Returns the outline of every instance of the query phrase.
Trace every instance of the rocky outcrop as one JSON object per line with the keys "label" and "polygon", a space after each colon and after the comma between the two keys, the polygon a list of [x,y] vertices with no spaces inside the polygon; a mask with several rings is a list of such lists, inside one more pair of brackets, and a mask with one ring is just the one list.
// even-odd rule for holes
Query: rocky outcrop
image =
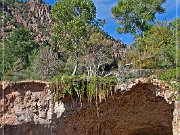
{"label": "rocky outcrop", "polygon": [[[5,3],[4,8],[4,14],[5,18],[6,19],[2,18],[1,19],[4,24],[5,25],[0,27],[5,27],[2,29],[4,30],[0,32],[0,38],[2,38],[2,36],[9,35],[10,32],[14,29],[22,25],[29,28],[29,29],[33,30],[32,36],[33,35],[35,39],[35,40],[37,43],[46,42],[50,42],[50,32],[53,24],[50,19],[51,7],[49,4],[47,4],[40,0],[30,0],[27,2],[22,2],[16,3],[11,4]],[[3,10],[2,7],[2,3],[0,3],[0,9]],[[3,35],[1,34],[4,33]]]}
{"label": "rocky outcrop", "polygon": [[66,97],[59,102],[54,101],[53,96],[49,89],[49,84],[45,82],[35,81],[29,81],[13,83],[3,83],[1,91],[2,91],[0,102],[1,107],[0,116],[0,120],[1,126],[0,131],[6,135],[82,135],[179,135],[180,123],[179,119],[180,111],[180,103],[174,100],[175,98],[175,94],[168,86],[163,84],[158,81],[149,81],[140,79],[129,85],[126,89],[122,89],[121,85],[117,86],[115,93],[106,101],[100,102],[93,101],[90,103],[84,100],[80,102],[78,99],[71,98],[71,95],[66,95]]}
{"label": "rocky outcrop", "polygon": [[176,101],[175,104],[174,116],[173,127],[173,135],[179,135],[180,133],[180,101]]}

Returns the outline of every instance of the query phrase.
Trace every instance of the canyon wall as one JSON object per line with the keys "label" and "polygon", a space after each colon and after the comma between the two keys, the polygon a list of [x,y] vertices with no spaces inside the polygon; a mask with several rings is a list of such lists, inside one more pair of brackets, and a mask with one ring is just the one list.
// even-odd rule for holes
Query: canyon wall
{"label": "canyon wall", "polygon": [[21,26],[24,26],[28,28],[33,31],[31,33],[34,38],[35,42],[40,43],[49,43],[50,41],[50,34],[53,24],[53,23],[50,18],[51,10],[51,6],[41,0],[29,0],[26,2],[19,2],[15,3],[8,1],[4,3],[1,3],[0,1],[0,7],[1,11],[4,11],[3,16],[1,12],[0,15],[0,21],[4,23],[3,27],[1,24],[0,27],[1,27],[0,32],[0,44],[3,37],[7,37],[11,32],[13,30]]}
{"label": "canyon wall", "polygon": [[0,125],[1,123],[0,133],[7,135],[180,135],[180,103],[174,100],[175,94],[168,86],[160,83],[156,80],[150,81],[140,79],[131,84],[126,89],[122,89],[121,85],[117,85],[116,92],[107,100],[100,103],[95,101],[90,102],[84,101],[80,101],[77,99],[71,98],[70,94],[59,102],[54,101],[53,96],[49,89],[49,83],[38,81],[28,81],[13,83],[5,83],[1,84],[0,113]]}

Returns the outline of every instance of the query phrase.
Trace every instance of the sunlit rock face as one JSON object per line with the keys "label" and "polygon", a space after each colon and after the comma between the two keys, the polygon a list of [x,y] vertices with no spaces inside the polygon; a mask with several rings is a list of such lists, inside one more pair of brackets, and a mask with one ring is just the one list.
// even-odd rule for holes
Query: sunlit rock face
{"label": "sunlit rock face", "polygon": [[6,135],[179,135],[180,133],[179,114],[180,104],[174,101],[174,94],[167,86],[152,82],[144,81],[141,80],[134,83],[128,88],[122,91],[118,85],[114,95],[107,100],[100,103],[93,101],[89,103],[85,101],[80,102],[78,99],[72,99],[70,95],[68,95],[59,103],[54,101],[52,93],[48,90],[48,83],[44,82],[21,82],[14,84],[4,84],[3,87],[5,96],[1,95],[0,104],[1,105],[0,120],[1,125],[0,131]]}
{"label": "sunlit rock face", "polygon": [[29,3],[42,3],[42,0],[29,0]]}
{"label": "sunlit rock face", "polygon": [[[0,29],[0,42],[3,42],[1,41],[3,37],[5,38],[16,28],[17,28],[22,25],[33,31],[31,33],[34,38],[35,42],[40,44],[41,43],[50,43],[51,41],[50,36],[50,32],[53,26],[53,23],[50,18],[51,10],[51,6],[41,0],[28,0],[27,2],[21,3],[21,2],[11,5],[13,4],[0,3],[0,10],[3,11],[4,9],[4,14],[6,19],[4,19],[4,27]],[[4,7],[6,8],[1,8]]]}

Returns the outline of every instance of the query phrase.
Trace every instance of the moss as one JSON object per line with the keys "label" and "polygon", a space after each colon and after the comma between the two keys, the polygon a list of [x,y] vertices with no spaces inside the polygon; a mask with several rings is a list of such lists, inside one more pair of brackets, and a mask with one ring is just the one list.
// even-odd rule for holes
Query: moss
{"label": "moss", "polygon": [[97,100],[101,102],[101,101],[105,100],[110,96],[108,95],[112,95],[114,92],[115,85],[116,85],[118,81],[117,80],[115,77],[98,77],[94,76],[90,77],[84,76],[58,76],[55,78],[53,78],[50,88],[51,92],[54,93],[54,98],[58,101],[62,99],[67,93],[71,95],[72,97],[77,98],[77,96],[80,100],[80,101],[84,99],[89,101],[90,102],[93,100]]}

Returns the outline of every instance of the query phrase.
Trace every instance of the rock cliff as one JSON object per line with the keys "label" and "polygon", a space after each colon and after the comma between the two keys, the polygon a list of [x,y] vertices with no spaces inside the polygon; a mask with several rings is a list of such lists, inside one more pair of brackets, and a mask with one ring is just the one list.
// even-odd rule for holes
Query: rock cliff
{"label": "rock cliff", "polygon": [[3,36],[7,36],[12,30],[22,25],[32,30],[32,34],[34,37],[36,42],[38,43],[45,42],[49,42],[50,40],[50,32],[53,24],[50,19],[51,7],[49,4],[47,4],[40,0],[30,0],[27,2],[5,2],[4,4],[0,2],[0,6],[1,12],[0,11],[1,19],[1,23],[0,27],[2,28],[3,27],[0,32],[0,38],[2,39]]}
{"label": "rock cliff", "polygon": [[180,103],[174,100],[175,94],[168,86],[162,84],[157,81],[137,80],[126,89],[121,90],[121,86],[117,86],[116,91],[108,100],[97,104],[95,100],[90,103],[83,101],[80,103],[78,99],[72,99],[70,95],[68,95],[60,102],[54,101],[53,96],[49,89],[49,85],[47,82],[33,81],[28,81],[13,83],[5,83],[1,84],[0,113],[0,123],[1,125],[0,132],[6,135],[78,135],[180,135]]}

